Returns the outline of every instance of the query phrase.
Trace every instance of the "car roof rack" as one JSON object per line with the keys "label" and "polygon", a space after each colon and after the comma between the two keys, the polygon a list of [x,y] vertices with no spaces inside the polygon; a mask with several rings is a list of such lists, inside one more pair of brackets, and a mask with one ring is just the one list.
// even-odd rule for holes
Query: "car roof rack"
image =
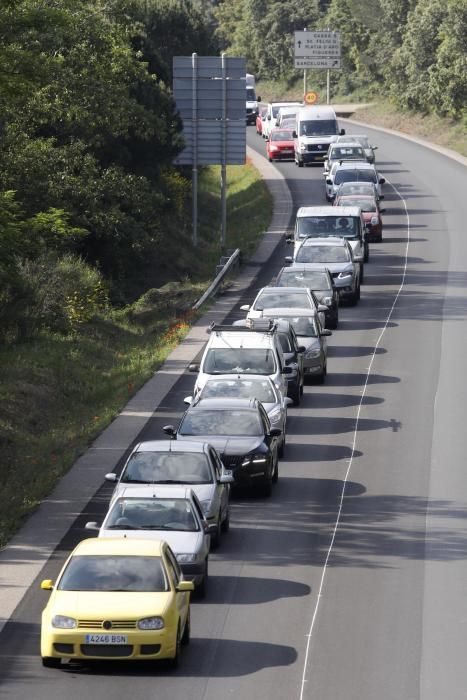
{"label": "car roof rack", "polygon": [[269,333],[271,334],[275,332],[277,328],[277,324],[274,319],[261,318],[251,319],[245,319],[245,326],[236,326],[232,325],[211,323],[207,330],[208,333],[214,333],[218,334],[224,332],[234,332],[239,333],[252,332],[259,333],[257,332]]}

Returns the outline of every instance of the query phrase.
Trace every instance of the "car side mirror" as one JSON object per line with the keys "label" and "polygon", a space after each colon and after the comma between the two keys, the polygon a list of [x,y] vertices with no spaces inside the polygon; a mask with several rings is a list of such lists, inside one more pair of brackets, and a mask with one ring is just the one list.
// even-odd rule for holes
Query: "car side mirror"
{"label": "car side mirror", "polygon": [[183,399],[183,400],[185,404],[190,405],[191,405],[192,401],[193,401],[193,397],[192,396],[188,396]]}
{"label": "car side mirror", "polygon": [[330,336],[332,335],[332,331],[326,328],[325,328],[321,330],[320,335],[323,336]]}
{"label": "car side mirror", "polygon": [[114,473],[107,473],[105,476],[105,480],[111,482],[115,483],[118,479],[117,475]]}
{"label": "car side mirror", "polygon": [[227,470],[218,478],[218,483],[223,484],[229,484],[234,482],[234,478],[232,472]]}
{"label": "car side mirror", "polygon": [[380,195],[379,198],[379,200],[381,200],[385,199],[385,195]]}
{"label": "car side mirror", "polygon": [[97,522],[93,521],[92,521],[85,523],[84,529],[89,530],[97,531],[101,528],[100,527]]}
{"label": "car side mirror", "polygon": [[188,371],[192,373],[197,372],[199,372],[200,366],[199,364],[195,363],[188,365]]}
{"label": "car side mirror", "polygon": [[284,404],[287,406],[293,405],[294,401],[289,397],[285,397],[284,400]]}
{"label": "car side mirror", "polygon": [[326,305],[322,304],[318,304],[318,312],[324,312],[324,313],[328,311],[328,307]]}
{"label": "car side mirror", "polygon": [[257,98],[256,102],[257,100],[257,102],[261,102],[262,99],[261,96],[258,95]]}
{"label": "car side mirror", "polygon": [[176,585],[176,588],[177,592],[190,592],[194,591],[194,584],[192,581],[188,581],[182,580]]}
{"label": "car side mirror", "polygon": [[380,209],[379,210],[380,213],[385,213],[386,211],[386,209],[384,208],[382,208]]}
{"label": "car side mirror", "polygon": [[271,119],[271,115],[268,115],[267,118],[270,122]]}
{"label": "car side mirror", "polygon": [[345,129],[341,129],[340,131],[340,135],[345,135],[346,131],[345,133]]}
{"label": "car side mirror", "polygon": [[292,374],[293,372],[293,368],[289,366],[284,366],[281,373],[284,375]]}
{"label": "car side mirror", "polygon": [[40,586],[42,590],[53,590],[53,586],[54,584],[53,580],[49,579],[44,579],[46,580],[42,580]]}
{"label": "car side mirror", "polygon": [[297,135],[297,133],[294,129],[292,136],[295,140],[298,136]]}
{"label": "car side mirror", "polygon": [[172,438],[174,438],[176,435],[176,431],[173,425],[167,425],[162,428],[163,432],[170,436]]}
{"label": "car side mirror", "polygon": [[205,533],[213,536],[217,534],[218,528],[218,526],[214,523],[210,523],[212,524],[205,523],[204,528]]}
{"label": "car side mirror", "polygon": [[384,178],[380,178],[379,180],[379,184],[384,184],[386,181],[386,179]]}
{"label": "car side mirror", "polygon": [[292,263],[293,261],[293,257],[291,256],[285,256],[284,260],[286,261],[284,262]]}
{"label": "car side mirror", "polygon": [[332,180],[328,178],[326,178],[326,184],[331,185],[333,184]]}
{"label": "car side mirror", "polygon": [[378,146],[371,146],[371,149],[374,151],[378,149]]}
{"label": "car side mirror", "polygon": [[306,347],[302,345],[300,346],[299,346],[297,351],[299,352],[297,353],[304,353],[306,351]]}
{"label": "car side mirror", "polygon": [[282,434],[282,430],[278,428],[272,428],[270,431],[269,435],[272,437],[280,437]]}
{"label": "car side mirror", "polygon": [[250,305],[247,304],[245,305],[240,306],[240,310],[247,311],[251,310],[250,309]]}

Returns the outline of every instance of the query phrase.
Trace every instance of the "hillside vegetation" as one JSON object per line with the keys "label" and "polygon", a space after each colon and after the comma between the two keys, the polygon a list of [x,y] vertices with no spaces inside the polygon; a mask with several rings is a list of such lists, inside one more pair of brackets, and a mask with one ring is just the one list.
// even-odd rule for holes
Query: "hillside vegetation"
{"label": "hillside vegetation", "polygon": [[[328,0],[303,3],[296,0],[255,1],[247,0],[222,0],[214,11],[218,24],[217,32],[225,48],[232,54],[247,56],[249,70],[257,75],[261,81],[281,81],[293,85],[301,73],[293,68],[293,31],[305,28],[312,30],[328,28],[340,32],[343,56],[341,71],[331,71],[332,94],[365,98],[387,98],[401,109],[436,114],[465,122],[467,98],[467,3],[463,0]],[[325,71],[308,70],[309,84],[319,88],[325,86]]]}

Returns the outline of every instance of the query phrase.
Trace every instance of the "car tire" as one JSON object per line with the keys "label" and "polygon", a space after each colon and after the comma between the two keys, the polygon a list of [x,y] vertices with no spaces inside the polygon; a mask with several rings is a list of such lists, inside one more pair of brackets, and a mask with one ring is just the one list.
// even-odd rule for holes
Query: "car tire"
{"label": "car tire", "polygon": [[297,162],[298,167],[303,167],[304,165],[304,164],[303,160],[299,160],[299,159],[295,162]]}
{"label": "car tire", "polygon": [[334,330],[338,328],[338,314],[336,314],[336,316],[331,320],[329,322],[327,327],[332,330]]}
{"label": "car tire", "polygon": [[272,477],[267,481],[265,482],[261,488],[261,495],[267,498],[271,497],[272,493],[272,486],[273,482]]}
{"label": "car tire", "polygon": [[61,667],[61,659],[53,657],[42,657],[42,665],[47,668],[57,668]]}
{"label": "car tire", "polygon": [[179,622],[177,629],[175,655],[167,660],[167,664],[170,669],[177,669],[179,665],[180,659],[181,642],[180,629],[180,624]]}
{"label": "car tire", "polygon": [[181,638],[181,645],[185,646],[189,644],[191,636],[191,616],[190,607],[188,607],[188,612],[184,630],[183,634]]}
{"label": "car tire", "polygon": [[212,549],[216,549],[220,546],[221,534],[222,531],[221,526],[221,511],[219,511],[217,525],[217,530],[215,535],[211,537],[211,547]]}
{"label": "car tire", "polygon": [[207,591],[208,579],[208,559],[206,556],[205,564],[205,568],[202,581],[201,582],[197,587],[197,593],[199,598],[204,599],[206,595]]}
{"label": "car tire", "polygon": [[300,383],[298,386],[293,389],[290,393],[289,398],[291,398],[294,403],[295,406],[299,406],[301,401],[301,397],[302,393],[300,389]]}
{"label": "car tire", "polygon": [[280,446],[278,450],[278,454],[280,458],[284,457],[285,453],[286,445],[286,436],[284,432],[283,437],[283,439]]}
{"label": "car tire", "polygon": [[230,525],[230,510],[228,506],[227,509],[226,515],[221,525],[221,529],[223,533],[227,533],[229,531]]}
{"label": "car tire", "polygon": [[[279,476],[279,461],[277,457],[276,460],[274,470],[272,475],[272,479],[271,480],[273,484],[277,483]],[[285,449],[285,444],[284,447]]]}
{"label": "car tire", "polygon": [[273,160],[270,156],[268,159],[271,164]]}

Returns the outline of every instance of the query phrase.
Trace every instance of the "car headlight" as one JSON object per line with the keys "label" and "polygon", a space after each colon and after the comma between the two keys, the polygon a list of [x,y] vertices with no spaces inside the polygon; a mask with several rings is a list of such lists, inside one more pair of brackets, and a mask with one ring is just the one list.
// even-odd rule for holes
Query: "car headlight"
{"label": "car headlight", "polygon": [[322,303],[328,306],[332,305],[332,297],[323,297],[321,301],[322,301]]}
{"label": "car headlight", "polygon": [[320,356],[320,349],[310,349],[306,351],[304,356],[309,359],[314,358],[316,358]]}
{"label": "car headlight", "polygon": [[300,146],[300,150],[303,152],[307,151],[307,145],[305,144],[301,144]]}
{"label": "car headlight", "polygon": [[254,454],[246,456],[242,462],[242,466],[245,466],[251,463],[256,464],[265,463],[267,462],[267,458],[262,454]]}
{"label": "car headlight", "polygon": [[176,558],[179,563],[190,563],[195,561],[196,559],[196,554],[188,553],[178,553],[177,555],[176,553]]}
{"label": "car headlight", "polygon": [[281,409],[279,408],[275,408],[275,409],[271,411],[268,415],[270,422],[274,422],[280,419],[281,415]]}
{"label": "car headlight", "polygon": [[270,146],[270,151],[275,151],[279,150],[277,146],[273,145]]}
{"label": "car headlight", "polygon": [[343,279],[345,278],[352,277],[353,274],[352,271],[343,271],[339,273],[339,279]]}
{"label": "car headlight", "polygon": [[156,616],[152,617],[144,618],[138,621],[137,626],[140,630],[156,630],[163,629],[165,625],[163,618]]}
{"label": "car headlight", "polygon": [[374,216],[371,219],[371,225],[376,226],[378,223],[378,217]]}
{"label": "car headlight", "polygon": [[77,627],[77,623],[76,619],[67,616],[61,615],[55,615],[52,619],[52,626],[56,628],[63,629],[73,629]]}

